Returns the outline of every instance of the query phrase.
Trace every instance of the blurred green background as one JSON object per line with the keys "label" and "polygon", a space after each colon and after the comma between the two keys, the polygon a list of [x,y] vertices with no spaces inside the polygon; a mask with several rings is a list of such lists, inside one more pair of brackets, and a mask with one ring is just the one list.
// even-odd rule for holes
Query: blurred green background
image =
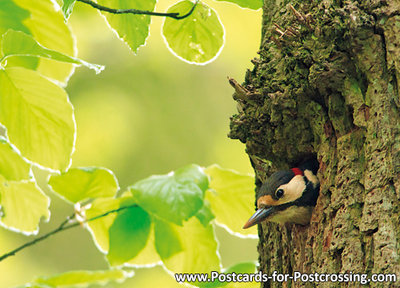
{"label": "blurred green background", "polygon": [[[235,113],[235,103],[231,97],[233,90],[228,84],[227,75],[242,82],[246,70],[252,66],[249,60],[256,56],[261,36],[261,11],[242,9],[235,5],[210,0],[205,2],[216,10],[226,30],[226,41],[222,53],[214,62],[205,66],[190,65],[181,61],[168,51],[160,32],[163,19],[153,17],[150,33],[146,46],[141,48],[136,56],[116,36],[109,28],[102,17],[93,9],[78,2],[69,22],[76,37],[79,57],[87,61],[105,65],[106,69],[98,75],[88,69],[78,68],[66,88],[74,106],[78,132],[72,166],[102,166],[111,169],[116,175],[122,189],[138,180],[153,174],[163,174],[190,163],[206,166],[214,163],[245,173],[251,174],[252,170],[242,144],[227,138],[230,116]],[[49,275],[70,270],[87,269],[92,270],[108,268],[103,256],[96,248],[89,233],[80,227],[56,235],[0,263],[0,287],[10,287],[28,282],[38,275]],[[240,239],[218,228],[216,233],[220,243],[220,253],[224,267],[242,261],[257,260],[256,239]],[[181,287],[165,272],[158,267],[136,270],[135,276],[122,284],[108,284],[107,287]],[[51,209],[52,213],[50,223],[41,223],[41,233],[54,229],[74,209],[51,193]],[[0,255],[33,238],[20,235],[0,228]],[[177,1],[161,0],[157,5],[157,11],[164,11]],[[36,170],[39,183],[46,192],[45,185],[46,173]]]}

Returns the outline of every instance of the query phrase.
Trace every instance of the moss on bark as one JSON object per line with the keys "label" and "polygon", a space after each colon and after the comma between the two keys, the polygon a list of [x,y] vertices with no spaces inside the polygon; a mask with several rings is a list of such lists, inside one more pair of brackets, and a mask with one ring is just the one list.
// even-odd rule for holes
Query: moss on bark
{"label": "moss on bark", "polygon": [[[262,40],[258,59],[254,59],[255,69],[247,72],[243,86],[248,92],[244,95],[233,95],[238,102],[238,114],[232,117],[230,137],[246,143],[246,149],[255,170],[258,186],[273,171],[294,166],[305,157],[316,156],[320,164],[319,177],[321,184],[321,192],[309,226],[264,224],[259,229],[260,270],[269,274],[276,270],[281,273],[291,273],[297,271],[312,273],[396,273],[400,282],[400,88],[400,2],[380,0],[356,1],[325,0],[313,1],[291,1],[265,0],[263,19]],[[338,287],[337,283],[296,283],[285,283],[286,287]],[[370,283],[370,287],[400,287],[399,283]],[[282,287],[281,283],[265,282],[262,287]],[[340,287],[359,287],[359,283],[342,283]]]}

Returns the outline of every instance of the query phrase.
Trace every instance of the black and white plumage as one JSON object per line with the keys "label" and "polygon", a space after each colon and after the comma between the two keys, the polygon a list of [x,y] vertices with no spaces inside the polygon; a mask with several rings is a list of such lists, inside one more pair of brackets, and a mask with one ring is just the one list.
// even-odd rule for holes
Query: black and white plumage
{"label": "black and white plumage", "polygon": [[312,210],[316,203],[319,193],[319,182],[316,176],[318,168],[318,162],[315,160],[309,160],[298,167],[273,173],[260,188],[257,194],[257,206],[258,210],[254,214],[243,227],[245,229],[264,221],[268,221],[280,223],[294,223],[303,225],[307,225],[310,221]]}

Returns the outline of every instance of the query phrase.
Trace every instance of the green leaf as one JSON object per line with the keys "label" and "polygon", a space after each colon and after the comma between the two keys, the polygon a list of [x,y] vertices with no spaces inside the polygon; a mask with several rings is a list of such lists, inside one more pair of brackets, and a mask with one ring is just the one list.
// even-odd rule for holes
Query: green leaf
{"label": "green leaf", "polygon": [[206,175],[201,167],[195,164],[191,164],[184,167],[178,169],[174,171],[175,178],[178,179],[180,183],[195,183],[202,191],[206,191],[208,188],[209,183],[207,175]]}
{"label": "green leaf", "polygon": [[255,185],[253,176],[243,175],[230,170],[223,169],[216,165],[205,168],[205,172],[211,177],[210,185],[210,189],[206,194],[206,199],[210,202],[213,213],[215,214],[217,223],[228,230],[229,232],[237,233],[244,236],[257,236],[257,228],[253,227],[248,229],[242,229],[243,226],[254,212]]}
{"label": "green leaf", "polygon": [[257,266],[255,262],[244,262],[235,264],[234,265],[224,269],[223,270],[224,273],[230,273],[234,272],[239,273],[252,273],[256,272],[256,270]]}
{"label": "green leaf", "polygon": [[50,216],[49,206],[50,200],[33,181],[25,181],[21,182],[11,181],[5,182],[0,183],[0,203],[3,211],[3,215],[0,220],[3,226],[9,229],[29,235],[38,233],[38,224],[43,216],[47,221]]}
{"label": "green leaf", "polygon": [[89,63],[80,59],[75,58],[44,47],[39,44],[33,37],[23,32],[9,29],[2,37],[1,48],[2,61],[12,56],[27,56],[42,57],[58,61],[79,65],[83,65],[91,69],[95,69],[96,73],[100,73],[104,68],[104,66]]}
{"label": "green leaf", "polygon": [[[26,26],[26,22],[30,19],[31,15],[29,11],[20,7],[13,2],[15,1],[0,1],[0,35],[4,33],[9,29],[12,29],[22,31],[26,33],[31,34],[30,29]],[[27,57],[18,57],[9,62],[10,65],[18,66],[22,66],[31,69],[36,69],[39,62],[37,58]],[[1,59],[1,52],[0,57]]]}
{"label": "green leaf", "polygon": [[[260,283],[254,282],[247,282],[249,281],[243,282],[221,282],[218,280],[213,281],[215,282],[206,282],[200,283],[199,287],[204,288],[211,288],[222,287],[237,288],[241,287],[244,288],[248,287],[251,288],[255,288],[260,286]],[[255,262],[241,262],[243,263],[238,263],[231,266],[222,270],[222,273],[229,274],[233,273],[240,274],[252,274],[256,272],[256,266],[257,266]]]}
{"label": "green leaf", "polygon": [[23,24],[30,16],[30,12],[24,9],[17,5],[16,5],[14,1],[0,1],[0,34],[2,34],[9,29],[13,29],[23,31],[29,34],[29,29]]}
{"label": "green leaf", "polygon": [[[22,31],[33,36],[36,41],[45,47],[70,56],[76,56],[77,51],[75,47],[75,42],[70,29],[65,22],[61,11],[56,11],[56,5],[50,0],[42,0],[38,1],[26,0],[12,0],[17,5],[30,13],[29,17],[23,20],[21,18],[21,24],[25,26],[28,30],[15,27],[15,25],[2,27],[3,31],[10,29]],[[15,66],[20,66],[38,71],[45,76],[65,84],[73,71],[74,67],[70,64],[58,62],[44,58],[30,57],[13,57],[7,61],[8,67]],[[10,1],[1,1],[4,2],[12,2]]]}
{"label": "green leaf", "polygon": [[205,200],[204,203],[203,207],[199,210],[197,214],[195,215],[198,219],[203,225],[203,226],[207,226],[211,220],[213,220],[215,217],[211,209],[210,203],[209,202]]}
{"label": "green leaf", "polygon": [[63,0],[62,11],[65,19],[68,19],[73,10],[76,0]]}
{"label": "green leaf", "polygon": [[[109,249],[109,230],[116,217],[116,213],[112,213],[104,217],[91,221],[87,223],[88,228],[91,233],[96,244],[103,253],[107,253]],[[135,257],[129,260],[127,264],[135,266],[153,265],[161,261],[155,249],[154,242],[154,225],[151,223],[149,238],[144,249]],[[123,197],[121,198],[98,198],[91,203],[90,209],[86,210],[86,217],[89,219],[103,214],[112,210],[118,209],[122,203],[133,197]]]}
{"label": "green leaf", "polygon": [[55,84],[34,71],[23,68],[14,67],[0,70],[0,122],[7,128],[7,132],[10,142],[14,144],[21,152],[24,157],[40,165],[56,170],[64,170],[69,166],[75,140],[75,126],[73,110],[72,106],[65,91]]}
{"label": "green leaf", "polygon": [[[193,217],[188,221],[183,223],[183,227],[171,224],[171,229],[175,230],[174,233],[179,239],[182,251],[174,254],[167,258],[162,259],[164,264],[167,269],[175,273],[208,273],[211,271],[220,271],[220,261],[217,250],[218,246],[214,233],[213,227],[210,224],[205,227],[201,224],[197,218]],[[156,232],[156,243],[163,241],[162,235],[160,235],[161,239],[158,239]]]}
{"label": "green leaf", "polygon": [[157,252],[160,256],[161,259],[167,259],[176,254],[182,251],[181,243],[178,235],[173,226],[175,226],[174,224],[164,221],[155,219],[154,224],[155,222],[155,245]]}
{"label": "green leaf", "polygon": [[66,272],[61,274],[45,277],[39,277],[35,279],[33,284],[41,284],[48,285],[51,287],[63,287],[67,288],[74,287],[88,287],[94,284],[104,285],[111,281],[115,281],[120,282],[124,280],[133,276],[133,273],[129,273],[125,271],[116,269],[111,270],[95,271],[74,271]]}
{"label": "green leaf", "polygon": [[[229,267],[223,270],[223,272],[228,274],[234,272],[237,274],[241,273],[242,274],[252,274],[256,272],[257,268],[257,266],[255,262],[242,262],[244,263],[239,263]],[[225,283],[224,287],[227,288],[257,288],[261,287],[259,282],[252,281],[254,282],[235,282]]]}
{"label": "green leaf", "polygon": [[88,167],[84,168],[73,168],[59,175],[52,175],[47,183],[51,186],[52,190],[59,194],[64,198],[74,203],[90,199],[102,197],[114,197],[118,190],[118,183],[113,173],[108,169],[97,167]]}
{"label": "green leaf", "polygon": [[204,194],[208,181],[207,177],[199,166],[193,165],[189,165],[167,175],[156,175],[140,181],[129,187],[129,189],[137,203],[147,211],[160,218],[177,224],[182,226],[182,221],[185,221],[196,214],[203,205]]}
{"label": "green leaf", "polygon": [[243,8],[248,8],[256,10],[262,8],[263,4],[263,0],[217,0],[215,1],[226,2],[230,2],[238,5]]}
{"label": "green leaf", "polygon": [[[128,45],[135,54],[139,47],[145,44],[145,42],[149,34],[149,27],[151,19],[150,16],[144,15],[134,15],[130,14],[118,15],[104,12],[103,14],[109,24],[117,33],[120,39]],[[97,3],[104,6],[119,9],[133,9],[131,8],[142,10],[153,11],[157,0],[98,0]]]}
{"label": "green leaf", "polygon": [[25,161],[23,159],[20,155],[7,141],[4,137],[0,136],[0,173],[5,179],[10,180],[21,180],[30,178],[30,165]]}
{"label": "green leaf", "polygon": [[[109,229],[114,221],[118,213],[110,213],[108,215],[92,221],[87,222],[88,228],[92,235],[95,242],[98,247],[103,253],[107,253],[109,249]],[[128,198],[124,197],[125,198],[100,198],[96,199],[91,203],[90,208],[85,211],[87,219],[90,219],[102,215],[107,212],[113,210],[120,208],[121,202]]]}
{"label": "green leaf", "polygon": [[[167,44],[172,53],[183,60],[193,64],[206,64],[214,60],[218,55],[222,49],[224,42],[224,29],[215,11],[200,1],[191,15],[181,20],[166,18],[163,27],[163,34]],[[182,15],[189,12],[194,3],[188,0],[184,0],[174,5],[168,9],[168,13],[178,13]]]}
{"label": "green leaf", "polygon": [[156,264],[160,263],[161,261],[160,257],[156,250],[155,245],[155,238],[154,223],[151,223],[151,225],[149,237],[145,247],[142,249],[138,255],[131,259],[127,262],[125,263],[129,266],[139,267],[148,266],[153,266]]}
{"label": "green leaf", "polygon": [[148,240],[150,231],[151,221],[150,217],[147,212],[137,205],[136,207],[128,208],[119,212],[109,230],[109,251],[107,255],[107,258],[110,264],[114,266],[123,264],[138,255],[141,250],[144,249]]}

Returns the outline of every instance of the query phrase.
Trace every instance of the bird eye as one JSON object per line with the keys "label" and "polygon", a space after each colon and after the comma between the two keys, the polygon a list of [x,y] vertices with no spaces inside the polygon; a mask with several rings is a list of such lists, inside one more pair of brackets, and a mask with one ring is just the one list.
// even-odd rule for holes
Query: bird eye
{"label": "bird eye", "polygon": [[284,193],[284,190],[282,189],[278,189],[275,194],[278,199],[282,197],[283,197]]}

